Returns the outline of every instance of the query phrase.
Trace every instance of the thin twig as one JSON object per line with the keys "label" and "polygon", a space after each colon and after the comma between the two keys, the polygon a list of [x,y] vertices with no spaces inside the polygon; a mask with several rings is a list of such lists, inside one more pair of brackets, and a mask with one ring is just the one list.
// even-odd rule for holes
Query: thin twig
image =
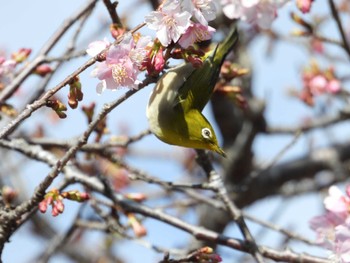
{"label": "thin twig", "polygon": [[[96,153],[104,151],[108,149],[119,147],[126,148],[132,144],[139,141],[146,136],[150,134],[150,132],[148,129],[134,136],[130,136],[124,139],[124,138],[120,140],[102,143],[89,143],[84,145],[81,149],[82,152]],[[77,139],[64,140],[44,138],[28,138],[27,142],[34,145],[39,145],[45,148],[56,148],[67,149],[71,147]]]}
{"label": "thin twig", "polygon": [[125,94],[115,101],[109,104],[105,104],[103,108],[97,117],[89,124],[88,128],[72,147],[68,149],[66,153],[60,160],[56,162],[51,171],[39,185],[35,190],[33,197],[29,200],[16,208],[16,213],[19,215],[24,213],[28,211],[39,203],[44,195],[46,190],[62,170],[68,162],[77,152],[82,146],[86,144],[87,140],[98,124],[106,115],[123,102],[153,81],[147,78],[143,83],[140,84],[138,89],[130,90],[125,93]]}
{"label": "thin twig", "polygon": [[45,57],[50,51],[58,42],[61,38],[74,23],[87,12],[89,12],[95,5],[98,0],[90,0],[84,7],[71,17],[66,20],[63,24],[53,35],[49,40],[42,48],[36,58],[26,66],[22,72],[18,75],[16,77],[0,94],[0,104],[3,104],[9,97],[13,95],[22,82],[31,74],[36,67],[45,61]]}
{"label": "thin twig", "polygon": [[[249,253],[251,252],[251,245],[248,241],[244,242],[243,241],[225,236],[200,226],[192,225],[183,221],[178,218],[138,203],[133,202],[124,198],[120,195],[118,195],[118,205],[122,206],[127,211],[136,213],[159,220],[191,234],[199,240],[206,241],[214,241],[218,244]],[[272,259],[276,261],[283,262],[308,263],[329,263],[329,260],[304,254],[295,253],[289,250],[279,251],[269,248],[263,246],[259,246],[259,250],[264,257]]]}
{"label": "thin twig", "polygon": [[333,116],[325,116],[321,118],[316,119],[312,121],[301,125],[296,127],[267,127],[266,131],[265,132],[269,134],[274,134],[272,135],[279,134],[294,135],[301,132],[306,132],[311,131],[315,129],[327,127],[341,122],[350,119],[350,114],[348,111],[342,110],[344,111],[340,111],[337,115]]}
{"label": "thin twig", "polygon": [[224,185],[222,177],[215,171],[206,153],[202,150],[197,150],[198,157],[197,161],[204,170],[208,176],[210,183],[213,187],[219,197],[225,205],[232,218],[237,224],[244,238],[250,245],[248,249],[249,253],[255,258],[257,262],[262,263],[264,262],[261,252],[252,235],[243,217],[242,213],[230,199],[228,195],[226,187]]}
{"label": "thin twig", "polygon": [[119,27],[123,27],[122,23],[116,11],[116,8],[118,4],[118,2],[116,1],[112,3],[108,0],[103,0],[104,3],[110,15],[112,22],[118,26]]}
{"label": "thin twig", "polygon": [[342,24],[340,18],[338,11],[333,0],[328,0],[329,4],[333,18],[335,19],[339,32],[340,32],[343,43],[343,45],[342,45],[344,49],[350,58],[350,46],[346,35]]}
{"label": "thin twig", "polygon": [[[21,112],[18,116],[6,125],[0,132],[0,138],[4,138],[8,136],[12,132],[14,131],[21,122],[30,117],[33,112],[45,105],[48,99],[65,86],[69,84],[73,79],[96,62],[99,58],[102,53],[107,51],[108,47],[103,50],[98,54],[90,59],[72,73],[68,76],[60,83],[50,90],[45,93],[40,99],[29,105],[27,105],[25,110]],[[145,25],[145,23],[142,23],[130,31],[131,33],[135,32]],[[116,40],[115,44],[119,43],[122,39],[122,36]],[[134,93],[133,91],[131,95]]]}

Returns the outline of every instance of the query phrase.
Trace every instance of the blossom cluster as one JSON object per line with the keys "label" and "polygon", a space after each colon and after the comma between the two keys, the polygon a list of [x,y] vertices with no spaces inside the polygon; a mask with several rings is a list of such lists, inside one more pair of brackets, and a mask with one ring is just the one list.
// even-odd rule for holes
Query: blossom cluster
{"label": "blossom cluster", "polygon": [[[12,53],[10,58],[6,58],[4,55],[0,54],[0,90],[4,88],[6,86],[11,83],[12,80],[16,74],[16,67],[27,60],[28,59],[30,55],[32,50],[28,48],[20,48],[20,49]],[[52,72],[52,70],[50,66],[46,64],[41,64],[36,67],[33,73],[43,77]]]}
{"label": "blossom cluster", "polygon": [[150,29],[156,30],[156,36],[164,47],[169,46],[172,42],[176,43],[178,42],[182,47],[186,48],[196,42],[210,39],[215,29],[208,25],[208,21],[214,20],[216,17],[216,6],[212,0],[203,0],[199,1],[185,0],[179,1],[165,0],[158,10],[152,12],[145,17],[145,21]]}
{"label": "blossom cluster", "polygon": [[102,81],[97,86],[97,92],[101,94],[103,90],[108,89],[114,90],[121,87],[128,87],[132,89],[136,89],[140,82],[137,78],[142,66],[142,64],[146,57],[147,51],[145,47],[152,42],[150,37],[134,37],[131,33],[126,33],[121,42],[117,45],[111,45],[111,43],[106,40],[102,41],[97,41],[90,44],[86,52],[91,56],[95,56],[108,47],[110,47],[106,53],[106,59],[98,64],[91,74],[94,77],[96,77]]}
{"label": "blossom cluster", "polygon": [[4,88],[6,86],[10,83],[14,76],[16,63],[13,59],[7,59],[4,57],[0,56],[0,89]]}
{"label": "blossom cluster", "polygon": [[4,56],[0,54],[0,89],[4,88],[6,86],[11,82],[15,75],[15,70],[17,65],[25,61],[29,56],[31,52],[31,49],[26,48],[22,48],[17,51],[11,54],[11,58],[7,58]]}
{"label": "blossom cluster", "polygon": [[283,5],[290,0],[221,0],[221,4],[223,8],[223,12],[228,18],[233,19],[240,19],[251,24],[255,24],[262,28],[266,29],[270,27],[273,21],[277,16],[277,9],[283,6]]}
{"label": "blossom cluster", "polygon": [[[215,31],[213,27],[209,26],[209,22],[215,19],[220,8],[222,8],[224,14],[231,19],[239,19],[259,26],[265,28],[269,27],[277,15],[277,9],[285,4],[289,0],[223,0],[219,1],[213,0],[164,0],[157,10],[151,12],[145,16],[145,23],[151,29],[156,31],[156,38],[153,42],[150,37],[144,37],[132,35],[129,33],[124,34],[123,40],[119,44],[113,45],[108,40],[96,41],[90,44],[86,52],[92,56],[99,56],[98,64],[91,74],[93,77],[97,77],[100,81],[97,87],[97,92],[100,93],[106,89],[114,90],[123,87],[127,87],[131,89],[137,88],[140,82],[137,78],[139,73],[145,69],[149,75],[158,75],[164,68],[166,61],[169,57],[165,57],[166,50],[171,48],[178,47],[191,50],[192,45],[199,42],[211,39]],[[195,56],[189,55],[187,60],[196,66],[201,64],[196,54]],[[114,28],[111,33],[118,31],[118,36],[121,31]]]}
{"label": "blossom cluster", "polygon": [[299,95],[300,99],[304,101],[307,104],[311,106],[314,104],[314,97],[324,94],[338,94],[341,90],[341,83],[339,79],[335,75],[334,68],[330,67],[324,70],[320,69],[320,68],[316,62],[312,62],[310,67],[306,67],[302,74],[303,85],[303,89]]}
{"label": "blossom cluster", "polygon": [[310,220],[310,226],[317,234],[317,241],[319,244],[332,252],[331,259],[335,262],[345,263],[350,261],[350,184],[346,189],[346,194],[344,195],[338,187],[332,185],[329,189],[329,195],[325,198],[324,202],[326,213],[320,216],[316,216]]}
{"label": "blossom cluster", "polygon": [[46,194],[44,198],[39,204],[39,208],[40,212],[45,213],[50,205],[52,208],[52,216],[57,216],[62,213],[63,213],[64,209],[64,205],[63,200],[66,199],[78,202],[82,202],[86,201],[90,199],[90,195],[88,193],[84,192],[80,192],[77,190],[73,190],[65,192],[59,192],[59,190],[55,188],[46,193]]}

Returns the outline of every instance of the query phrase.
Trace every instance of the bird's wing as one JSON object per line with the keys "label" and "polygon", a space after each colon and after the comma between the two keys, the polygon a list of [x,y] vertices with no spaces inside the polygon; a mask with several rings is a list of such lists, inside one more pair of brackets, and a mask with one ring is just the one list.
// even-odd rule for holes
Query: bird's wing
{"label": "bird's wing", "polygon": [[192,109],[196,109],[201,112],[209,100],[213,92],[216,83],[219,76],[221,66],[227,54],[231,51],[233,47],[237,42],[238,38],[237,28],[233,27],[226,37],[224,41],[217,45],[215,49],[208,53],[201,67],[196,69],[191,73],[183,84],[179,89],[178,94],[179,94],[179,98],[178,102],[182,104],[185,110]]}
{"label": "bird's wing", "polygon": [[213,67],[212,62],[208,57],[203,63],[201,67],[197,69],[193,69],[191,73],[187,76],[186,80],[183,84],[178,90],[178,97],[174,104],[181,104],[184,109],[192,109],[194,108],[202,111],[205,106],[210,98],[211,95],[218,76],[218,67]]}

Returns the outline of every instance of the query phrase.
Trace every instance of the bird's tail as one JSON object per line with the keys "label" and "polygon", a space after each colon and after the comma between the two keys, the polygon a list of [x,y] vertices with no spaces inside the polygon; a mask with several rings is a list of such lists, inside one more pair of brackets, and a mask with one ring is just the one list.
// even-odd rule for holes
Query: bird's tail
{"label": "bird's tail", "polygon": [[231,51],[237,42],[238,40],[238,33],[236,27],[234,26],[230,31],[226,38],[225,37],[224,41],[217,45],[212,56],[214,64],[221,65],[223,62],[228,53]]}

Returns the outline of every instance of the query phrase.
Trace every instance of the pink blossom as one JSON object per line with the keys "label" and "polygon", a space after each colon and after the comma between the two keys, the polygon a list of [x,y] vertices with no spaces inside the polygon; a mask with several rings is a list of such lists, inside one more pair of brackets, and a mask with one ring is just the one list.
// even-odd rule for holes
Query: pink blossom
{"label": "pink blossom", "polygon": [[283,6],[288,0],[221,0],[221,4],[223,5],[223,12],[228,18],[233,19],[240,19],[251,24],[256,24],[262,28],[266,29],[270,27],[272,22],[277,16],[277,9]]}
{"label": "pink blossom", "polygon": [[339,262],[346,263],[350,262],[350,232],[349,225],[345,224],[335,227],[335,239],[332,250],[333,254],[331,257],[332,260],[336,260],[336,262]]}
{"label": "pink blossom", "polygon": [[[221,0],[221,4],[223,7],[223,12],[228,18],[233,19],[238,19],[243,15],[244,7],[243,2],[239,0],[233,1],[235,0]],[[257,2],[259,1],[254,1]]]}
{"label": "pink blossom", "polygon": [[215,29],[209,26],[205,26],[201,24],[197,23],[192,23],[181,37],[179,40],[179,44],[184,48],[186,48],[195,43],[198,42],[211,39],[212,36],[215,31]]}
{"label": "pink blossom", "polygon": [[[97,91],[100,95],[105,89],[109,89],[114,90],[121,87],[128,87],[132,89],[137,87],[139,83],[136,78],[139,72],[132,62],[130,58],[126,57],[123,59],[119,59],[121,61],[113,60],[110,56],[108,61],[100,63],[96,68],[91,74],[94,77],[96,77],[101,80],[97,87]],[[114,49],[112,49],[112,54],[108,53],[111,57],[114,53]]]}
{"label": "pink blossom", "polygon": [[349,212],[350,204],[350,200],[349,196],[345,196],[340,190],[337,186],[331,186],[329,189],[329,194],[330,195],[325,198],[324,202],[326,209],[332,212],[337,213],[347,213]]}
{"label": "pink blossom", "polygon": [[324,70],[320,69],[317,63],[313,61],[310,67],[306,68],[302,73],[303,85],[304,86],[301,95],[306,94],[309,101],[313,101],[314,96],[322,95],[327,93],[332,94],[336,94],[340,92],[342,88],[340,80],[336,77],[334,68],[330,67]]}
{"label": "pink blossom", "polygon": [[318,95],[324,93],[325,90],[326,92],[326,86],[328,81],[327,80],[324,75],[317,75],[313,77],[312,77],[309,82],[308,85],[312,94],[314,95]]}
{"label": "pink blossom", "polygon": [[329,81],[326,86],[326,89],[329,93],[334,94],[338,93],[341,89],[341,85],[339,80],[335,79],[333,79]]}
{"label": "pink blossom", "polygon": [[14,60],[10,59],[6,60],[4,57],[0,57],[0,77],[2,77],[9,74],[12,74],[14,70],[17,63]]}
{"label": "pink blossom", "polygon": [[297,0],[296,2],[297,6],[302,13],[306,13],[310,12],[312,2],[314,1],[312,0]]}
{"label": "pink blossom", "polygon": [[156,30],[156,35],[159,40],[163,46],[168,46],[172,41],[176,43],[179,39],[181,35],[185,32],[190,25],[191,14],[186,11],[181,11],[180,1],[166,1],[163,6],[159,11],[154,11],[149,14],[145,16],[145,21],[150,29]]}
{"label": "pink blossom", "polygon": [[87,54],[88,54],[93,57],[94,56],[98,54],[103,50],[111,45],[111,44],[106,38],[103,40],[95,41],[89,44],[87,50],[86,49]]}
{"label": "pink blossom", "polygon": [[21,63],[28,59],[28,58],[32,51],[30,48],[21,48],[17,51],[12,53],[11,55],[11,59],[13,60],[17,63]]}
{"label": "pink blossom", "polygon": [[350,219],[349,215],[350,193],[350,186],[347,186],[346,191],[347,195],[343,194],[338,187],[332,185],[329,189],[329,194],[324,201],[325,206],[328,211],[325,215],[317,216],[310,220],[310,227],[317,232],[317,242],[332,252],[330,259],[334,262],[340,262],[345,263],[350,262]]}
{"label": "pink blossom", "polygon": [[9,59],[6,60],[4,57],[0,57],[0,87],[2,83],[4,85],[5,85],[9,84],[14,77],[15,73],[15,68],[17,64],[15,60]]}
{"label": "pink blossom", "polygon": [[310,228],[314,230],[317,234],[317,242],[327,248],[331,249],[331,243],[334,241],[335,237],[335,227],[344,223],[346,220],[347,215],[345,214],[336,214],[331,212],[327,212],[326,214],[312,218],[309,222]]}
{"label": "pink blossom", "polygon": [[164,69],[165,63],[165,61],[163,53],[163,49],[161,47],[154,57],[153,63],[154,61],[154,67],[155,71],[160,72]]}
{"label": "pink blossom", "polygon": [[[98,64],[95,69],[90,74],[102,81],[97,86],[97,92],[100,94],[103,90],[108,89],[114,90],[124,86],[132,89],[136,88],[140,81],[136,79],[140,71],[139,69],[147,53],[144,47],[150,42],[150,38],[144,37],[139,38],[137,42],[135,42],[131,34],[126,34],[121,43],[115,46],[111,46],[106,55],[106,60]],[[95,54],[109,44],[106,42],[101,42],[91,46],[90,53]]]}
{"label": "pink blossom", "polygon": [[149,76],[158,76],[159,74],[164,68],[166,61],[163,54],[164,50],[162,46],[158,43],[156,43],[151,47],[147,47],[147,53],[146,58],[143,62],[142,65],[142,69],[146,69]]}
{"label": "pink blossom", "polygon": [[212,21],[216,18],[216,14],[217,12],[215,4],[213,0],[183,0],[181,5],[182,9],[182,10],[190,12],[197,21],[201,24],[205,26],[209,25],[208,24],[208,21]]}

